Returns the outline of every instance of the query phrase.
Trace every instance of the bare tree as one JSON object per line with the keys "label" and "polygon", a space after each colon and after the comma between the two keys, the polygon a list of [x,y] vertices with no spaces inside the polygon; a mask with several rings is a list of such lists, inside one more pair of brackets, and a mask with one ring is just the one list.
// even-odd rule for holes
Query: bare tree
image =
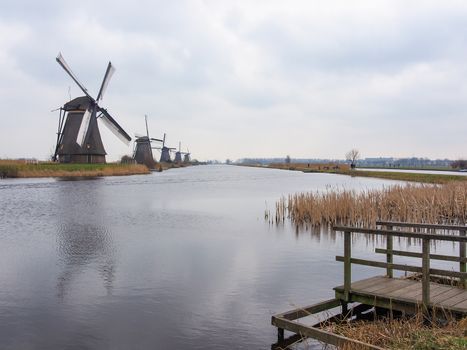
{"label": "bare tree", "polygon": [[291,162],[291,159],[289,155],[287,155],[285,159],[285,163],[288,164],[292,163]]}
{"label": "bare tree", "polygon": [[350,162],[350,165],[353,170],[356,167],[356,163],[357,161],[360,157],[360,152],[356,149],[351,149],[350,151],[346,153],[346,160]]}
{"label": "bare tree", "polygon": [[462,169],[466,169],[467,167],[467,160],[459,159],[457,160],[452,162],[451,165],[452,168],[457,169],[455,168]]}

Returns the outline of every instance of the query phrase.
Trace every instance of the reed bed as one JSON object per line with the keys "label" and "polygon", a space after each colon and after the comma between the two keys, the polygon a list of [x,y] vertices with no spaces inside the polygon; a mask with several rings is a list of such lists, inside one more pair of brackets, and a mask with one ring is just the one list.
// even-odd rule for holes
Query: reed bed
{"label": "reed bed", "polygon": [[375,227],[376,220],[398,221],[428,223],[455,224],[465,224],[467,216],[467,182],[463,181],[439,185],[415,184],[397,185],[378,190],[366,190],[362,191],[348,190],[342,190],[331,188],[323,192],[298,193],[283,197],[276,203],[275,214],[268,217],[269,222],[279,224],[289,219],[298,227],[315,227],[323,225],[333,225],[338,224],[365,227]]}
{"label": "reed bed", "polygon": [[82,177],[111,176],[117,176],[139,174],[148,174],[149,170],[146,166],[137,164],[122,164],[118,163],[96,164],[65,164],[46,162],[30,163],[19,161],[0,160],[0,177]]}
{"label": "reed bed", "polygon": [[[432,323],[427,325],[422,315],[418,314],[412,317],[400,318],[379,318],[371,322],[363,321],[344,322],[340,323],[332,324],[326,327],[328,331],[386,349],[423,350],[433,349],[434,350],[458,350],[467,348],[467,318],[460,320],[456,320],[450,317],[443,325]],[[358,346],[347,345],[341,350],[358,350]]]}

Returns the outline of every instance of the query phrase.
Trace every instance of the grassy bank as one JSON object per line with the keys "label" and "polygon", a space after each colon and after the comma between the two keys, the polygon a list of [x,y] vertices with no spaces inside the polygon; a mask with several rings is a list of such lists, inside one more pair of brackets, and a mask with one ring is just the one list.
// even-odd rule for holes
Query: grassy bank
{"label": "grassy bank", "polygon": [[272,163],[265,167],[269,168],[287,170],[300,171],[308,173],[327,173],[345,175],[359,177],[369,177],[393,180],[415,182],[441,184],[447,183],[453,181],[467,181],[467,176],[457,175],[435,174],[411,173],[383,171],[359,170],[351,170],[347,164],[335,163],[318,164],[308,163],[292,163],[288,164],[284,163]]}
{"label": "grassy bank", "polygon": [[0,177],[17,178],[40,177],[88,177],[111,176],[116,176],[140,174],[149,174],[148,168],[144,165],[111,163],[103,164],[66,164],[46,162],[32,163],[28,163],[17,161],[0,160]]}
{"label": "grassy bank", "polygon": [[335,173],[346,175],[362,177],[369,177],[386,179],[390,180],[394,180],[414,182],[428,183],[439,184],[443,184],[454,181],[467,181],[467,176],[459,175],[434,174],[414,173],[373,171],[353,170],[349,170],[345,171],[339,171]]}

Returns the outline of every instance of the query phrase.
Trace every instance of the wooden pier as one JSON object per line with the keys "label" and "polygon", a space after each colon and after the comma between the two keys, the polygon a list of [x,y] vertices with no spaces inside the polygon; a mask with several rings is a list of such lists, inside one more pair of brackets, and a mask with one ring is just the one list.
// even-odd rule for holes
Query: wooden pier
{"label": "wooden pier", "polygon": [[[278,328],[278,344],[284,343],[284,330],[295,333],[295,337],[310,337],[327,344],[342,346],[347,343],[352,343],[363,349],[382,349],[380,348],[322,330],[323,321],[308,326],[298,321],[302,318],[339,308],[341,312],[325,320],[329,322],[357,317],[363,313],[374,308],[411,314],[422,312],[429,318],[445,317],[447,314],[458,318],[467,316],[467,307],[466,236],[467,226],[439,225],[377,221],[378,229],[370,229],[341,226],[335,226],[332,230],[344,232],[344,256],[336,256],[336,260],[344,263],[344,284],[334,288],[336,298],[320,303],[289,311],[272,317],[272,324]],[[367,260],[352,257],[352,237],[356,234],[371,234],[386,237],[386,249],[375,249],[375,253],[386,255],[386,262]],[[352,282],[352,264],[384,268],[386,272],[385,276],[377,276],[363,280]],[[430,254],[430,246],[433,241],[444,241],[453,242],[459,245],[459,254],[455,256]],[[393,250],[393,241],[395,237],[415,239],[422,243],[422,252]],[[454,271],[431,268],[430,260],[450,261],[459,263],[459,271]],[[394,263],[394,256],[421,258],[421,266]],[[417,273],[421,279],[394,278],[393,270]],[[441,230],[450,234],[436,234],[436,230]],[[441,283],[447,281],[451,284]]]}

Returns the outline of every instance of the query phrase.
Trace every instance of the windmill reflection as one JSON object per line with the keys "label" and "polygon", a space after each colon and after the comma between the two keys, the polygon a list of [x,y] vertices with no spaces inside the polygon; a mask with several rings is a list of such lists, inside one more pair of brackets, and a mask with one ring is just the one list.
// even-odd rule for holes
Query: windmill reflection
{"label": "windmill reflection", "polygon": [[108,227],[104,226],[102,218],[103,210],[99,200],[98,189],[102,186],[101,181],[84,181],[64,183],[63,190],[58,197],[62,215],[58,216],[60,220],[57,233],[57,248],[60,261],[64,268],[57,281],[57,294],[58,298],[64,298],[78,275],[94,270],[102,280],[107,294],[111,296],[115,277],[115,264],[113,254],[111,235]]}

